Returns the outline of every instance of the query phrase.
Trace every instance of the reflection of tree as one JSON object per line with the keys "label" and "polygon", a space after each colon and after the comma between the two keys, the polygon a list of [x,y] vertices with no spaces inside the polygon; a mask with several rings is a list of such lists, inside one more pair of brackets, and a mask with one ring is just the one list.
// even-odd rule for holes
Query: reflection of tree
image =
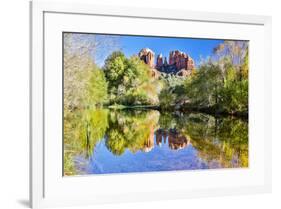
{"label": "reflection of tree", "polygon": [[228,119],[220,120],[220,121],[218,125],[218,136],[224,144],[224,151],[227,158],[230,159],[233,153],[238,156],[237,157],[237,164],[241,167],[247,167],[248,165],[248,125],[244,121],[238,120],[234,120],[230,118],[226,118]]}
{"label": "reflection of tree", "polygon": [[106,140],[106,145],[109,150],[114,154],[117,155],[122,155],[125,150],[126,143],[124,138],[124,134],[122,134],[122,132],[117,129],[110,128],[110,130],[108,132],[108,140]]}
{"label": "reflection of tree", "polygon": [[162,129],[167,130],[173,128],[177,125],[177,122],[175,118],[171,113],[165,112],[161,112],[161,115],[159,119],[159,124]]}
{"label": "reflection of tree", "polygon": [[73,161],[73,157],[77,155],[83,155],[87,158],[91,156],[95,146],[99,140],[101,140],[105,134],[106,130],[108,127],[108,110],[100,109],[91,110],[85,109],[87,110],[78,110],[68,113],[64,120],[64,173],[67,175],[73,175],[75,172]]}
{"label": "reflection of tree", "polygon": [[200,113],[192,113],[188,114],[178,113],[161,113],[159,121],[161,129],[156,132],[156,141],[157,145],[162,143],[162,140],[168,138],[170,148],[177,148],[189,143],[189,139],[192,145],[197,151],[198,156],[207,162],[210,166],[219,164],[222,167],[248,167],[248,127],[247,122],[237,119],[228,117],[226,118],[216,118],[212,116]]}
{"label": "reflection of tree", "polygon": [[121,155],[125,150],[125,149],[129,149],[131,152],[135,152],[139,150],[145,151],[145,152],[149,151],[153,148],[154,144],[154,131],[157,125],[159,116],[159,111],[117,111],[115,112],[111,112],[110,117],[110,121],[109,128],[107,132],[106,146],[113,154],[117,155]]}
{"label": "reflection of tree", "polygon": [[196,148],[200,157],[210,163],[210,165],[215,162],[219,163],[221,167],[248,167],[248,130],[247,123],[243,121],[237,119],[229,118],[221,118],[217,119],[211,116],[199,116],[202,114],[197,114],[197,119],[193,119],[194,116],[191,116],[191,120],[187,123],[184,131],[189,134],[192,140],[191,141],[192,145]]}

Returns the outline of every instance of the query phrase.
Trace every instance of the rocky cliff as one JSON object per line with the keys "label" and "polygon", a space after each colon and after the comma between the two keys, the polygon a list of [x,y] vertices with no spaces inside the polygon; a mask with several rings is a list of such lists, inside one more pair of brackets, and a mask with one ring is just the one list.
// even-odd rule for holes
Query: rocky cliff
{"label": "rocky cliff", "polygon": [[169,74],[173,74],[181,76],[187,76],[191,75],[192,71],[195,67],[195,64],[193,60],[190,56],[185,53],[178,50],[172,51],[169,54],[169,62],[168,62],[166,57],[163,58],[162,54],[157,55],[156,64],[155,66],[154,62],[155,54],[152,50],[148,48],[144,48],[139,52],[139,56],[141,60],[142,60],[153,69],[153,74],[157,75],[161,74],[156,71]]}
{"label": "rocky cliff", "polygon": [[176,51],[171,51],[169,55],[169,65],[175,65],[178,70],[184,69],[186,70],[190,70],[194,68],[194,62],[192,58],[185,53],[183,52],[178,51],[180,50],[174,50]]}

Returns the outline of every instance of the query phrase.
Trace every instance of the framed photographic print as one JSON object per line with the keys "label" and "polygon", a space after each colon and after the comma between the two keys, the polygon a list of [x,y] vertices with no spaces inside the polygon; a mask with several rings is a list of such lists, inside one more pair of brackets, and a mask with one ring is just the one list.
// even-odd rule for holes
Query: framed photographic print
{"label": "framed photographic print", "polygon": [[271,192],[271,18],[263,16],[224,14],[166,10],[107,7],[91,5],[42,2],[31,2],[31,82],[30,199],[32,208],[130,201],[143,201],[232,194]]}

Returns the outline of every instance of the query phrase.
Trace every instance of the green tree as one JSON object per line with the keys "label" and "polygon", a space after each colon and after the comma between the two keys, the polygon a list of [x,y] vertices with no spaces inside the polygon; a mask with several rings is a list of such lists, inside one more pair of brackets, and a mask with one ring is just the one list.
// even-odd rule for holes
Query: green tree
{"label": "green tree", "polygon": [[117,52],[114,52],[110,55],[108,57],[105,61],[104,67],[103,67],[107,80],[112,84],[113,84],[117,85],[121,83],[123,77],[126,64],[126,58],[124,54],[120,51],[115,51]]}
{"label": "green tree", "polygon": [[199,68],[197,73],[192,77],[194,78],[186,80],[185,85],[185,92],[191,101],[192,105],[197,107],[200,108],[210,107],[216,105],[218,105],[220,97],[219,93],[220,89],[223,85],[223,77],[219,68],[219,66],[212,63],[208,63],[204,65],[203,65]]}
{"label": "green tree", "polygon": [[86,102],[91,106],[96,106],[96,105],[100,106],[107,102],[108,100],[108,93],[107,95],[108,88],[108,84],[105,77],[104,73],[102,70],[94,69],[93,72],[91,72],[89,81],[88,86],[88,93],[87,97],[86,97],[88,101]]}
{"label": "green tree", "polygon": [[172,93],[171,89],[166,88],[161,91],[159,96],[160,104],[161,109],[166,110],[170,109],[175,105],[176,95],[173,93]]}
{"label": "green tree", "polygon": [[122,52],[118,51],[114,52],[106,59],[104,67],[103,67],[106,79],[107,79],[109,88],[108,89],[109,93],[110,103],[116,103],[126,105],[141,105],[154,104],[158,103],[158,97],[157,92],[156,83],[150,75],[150,70],[148,66],[141,61],[138,57],[134,56],[130,58],[126,58]]}
{"label": "green tree", "polygon": [[208,109],[212,112],[222,113],[220,112],[235,114],[246,114],[248,110],[248,42],[232,41],[225,41],[225,42],[217,46],[214,50],[215,57],[203,62],[193,76],[185,81],[184,85],[185,89],[185,93],[189,100],[191,107]]}
{"label": "green tree", "polygon": [[110,103],[113,103],[117,101],[118,95],[122,95],[125,91],[125,89],[121,86],[123,78],[127,60],[124,54],[120,51],[116,51],[109,55],[105,61],[103,68],[105,75],[106,79],[108,82],[108,90]]}
{"label": "green tree", "polygon": [[241,81],[227,82],[227,84],[221,90],[221,96],[222,94],[221,100],[221,104],[224,110],[225,109],[228,113],[244,112],[244,113],[248,112],[248,80],[243,80]]}
{"label": "green tree", "polygon": [[229,65],[227,69],[226,68],[226,73],[225,80],[223,88],[221,88],[220,93],[221,95],[220,104],[224,110],[230,113],[242,112],[244,113],[248,112],[248,61],[247,54],[244,60],[244,63],[241,64],[243,65],[238,68],[243,70],[237,71],[233,65]]}

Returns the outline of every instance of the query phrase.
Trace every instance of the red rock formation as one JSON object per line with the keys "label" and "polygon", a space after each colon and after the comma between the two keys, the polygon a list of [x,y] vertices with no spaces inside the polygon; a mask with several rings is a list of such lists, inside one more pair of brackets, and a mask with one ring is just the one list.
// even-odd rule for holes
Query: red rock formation
{"label": "red rock formation", "polygon": [[146,48],[142,49],[139,53],[139,56],[141,60],[143,60],[146,64],[152,68],[154,67],[154,59],[155,55],[153,51],[152,50],[148,48]]}
{"label": "red rock formation", "polygon": [[188,70],[190,70],[194,68],[194,63],[191,57],[184,53],[179,51],[180,50],[174,50],[176,51],[171,51],[169,55],[169,65],[176,65],[176,68],[179,70],[183,69]]}
{"label": "red rock formation", "polygon": [[154,53],[151,49],[147,48],[143,48],[139,53],[139,56],[141,60],[142,60],[150,67],[152,71],[151,72],[152,77],[157,78],[160,76],[160,72],[162,72],[170,74],[175,74],[181,76],[187,76],[191,75],[192,71],[195,67],[194,61],[193,60],[190,56],[185,53],[178,50],[172,51],[169,54],[169,59],[168,63],[166,57],[163,58],[162,54],[157,55],[156,64],[154,68]]}
{"label": "red rock formation", "polygon": [[186,138],[186,137],[182,135],[178,135],[174,134],[171,133],[169,136],[169,147],[173,150],[177,150],[182,149],[186,147],[190,144],[190,140]]}

